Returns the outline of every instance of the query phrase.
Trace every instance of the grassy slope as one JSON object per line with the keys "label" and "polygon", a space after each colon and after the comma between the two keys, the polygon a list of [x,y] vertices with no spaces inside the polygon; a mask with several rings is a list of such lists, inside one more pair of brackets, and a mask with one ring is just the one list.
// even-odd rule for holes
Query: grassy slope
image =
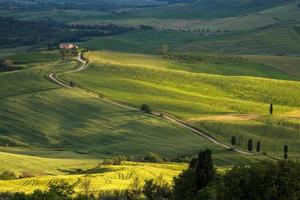
{"label": "grassy slope", "polygon": [[[243,148],[249,136],[256,140],[264,133],[264,127],[267,122],[263,116],[268,113],[269,102],[272,102],[275,106],[277,114],[297,109],[299,109],[300,87],[299,82],[277,80],[248,77],[238,77],[222,76],[194,73],[177,69],[172,62],[166,64],[158,59],[152,60],[147,56],[100,52],[92,55],[93,64],[84,72],[76,74],[68,75],[67,78],[74,80],[81,86],[129,103],[138,106],[144,103],[149,104],[152,108],[171,113],[188,120],[195,118],[202,115],[213,115],[239,113],[244,113],[253,114],[257,116],[263,115],[259,120],[248,120],[240,123],[248,123],[246,128],[234,122],[234,126],[238,126],[238,133],[244,135],[244,143],[240,143]],[[269,140],[268,146],[281,139],[283,132],[290,135],[289,139],[280,141],[277,153],[279,152],[280,146],[285,143],[296,145],[298,140],[297,129],[297,120],[295,120],[293,114],[292,119],[288,119],[284,116],[278,116],[273,121],[264,142]],[[219,126],[220,122],[218,121],[211,125],[202,124],[202,120],[196,120],[191,122],[219,138],[225,142],[229,142],[232,134],[233,127],[224,128],[224,135],[222,130],[218,132],[216,130]],[[278,129],[279,125],[284,126],[284,129]],[[283,119],[285,123],[277,125]],[[291,127],[285,127],[288,123]],[[259,122],[261,126],[257,125]]]}
{"label": "grassy slope", "polygon": [[22,192],[31,193],[36,189],[40,189],[44,190],[48,188],[48,184],[55,180],[59,179],[63,179],[70,183],[70,184],[74,184],[76,192],[83,192],[82,184],[86,179],[91,181],[91,193],[99,193],[100,191],[115,190],[126,189],[137,176],[142,181],[146,179],[157,178],[158,176],[162,176],[164,180],[168,181],[170,183],[173,177],[177,175],[185,168],[186,168],[186,164],[160,164],[138,163],[129,162],[125,164],[118,166],[110,166],[112,165],[102,166],[101,169],[102,173],[97,174],[85,175],[69,175],[51,176],[47,176],[39,177],[8,181],[0,181],[0,191]]}
{"label": "grassy slope", "polygon": [[[67,61],[63,62],[51,61],[52,64],[28,62],[34,58],[34,54],[29,57],[18,56],[19,63],[24,63],[25,70],[14,72],[0,74],[3,87],[1,91],[0,110],[0,118],[2,122],[0,125],[1,136],[0,137],[0,145],[7,146],[9,150],[15,146],[22,146],[28,148],[38,148],[86,152],[88,151],[90,155],[98,158],[109,157],[113,155],[133,155],[137,157],[141,157],[151,151],[156,152],[168,157],[174,157],[189,154],[193,154],[202,149],[209,148],[213,150],[216,158],[216,164],[221,165],[231,165],[232,163],[247,162],[247,157],[225,151],[189,131],[155,117],[150,116],[142,113],[118,107],[101,101],[99,97],[81,90],[60,88],[48,81],[45,75],[51,71],[61,71],[73,69],[78,63]],[[21,57],[26,59],[22,61]],[[14,162],[13,158],[10,162]]]}
{"label": "grassy slope", "polygon": [[298,44],[300,41],[300,36],[296,31],[293,25],[277,25],[273,27],[269,27],[252,31],[235,32],[231,32],[224,34],[200,35],[195,33],[191,33],[174,31],[145,31],[126,34],[117,36],[92,38],[92,39],[80,44],[85,47],[109,50],[120,51],[145,53],[149,53],[153,54],[157,53],[162,44],[168,44],[170,51],[185,52],[224,52],[236,54],[251,54],[292,55],[300,55],[300,48]]}

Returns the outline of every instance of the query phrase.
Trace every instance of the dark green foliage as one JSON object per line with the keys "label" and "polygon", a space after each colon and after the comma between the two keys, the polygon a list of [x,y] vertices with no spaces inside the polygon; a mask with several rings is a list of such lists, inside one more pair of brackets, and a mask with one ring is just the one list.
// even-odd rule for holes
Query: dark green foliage
{"label": "dark green foliage", "polygon": [[152,163],[160,163],[164,162],[164,160],[160,155],[156,153],[150,152],[149,154],[144,157],[144,161]]}
{"label": "dark green foliage", "polygon": [[186,200],[193,200],[199,192],[200,194],[198,195],[204,195],[204,193],[200,192],[203,188],[204,188],[213,180],[215,173],[213,167],[212,159],[210,150],[205,150],[207,151],[200,152],[197,159],[193,159],[190,163],[190,165],[188,169],[183,171],[178,177],[174,178],[174,187],[173,191],[174,199],[179,200],[185,199]]}
{"label": "dark green foliage", "polygon": [[284,158],[285,160],[288,159],[288,146],[286,145],[284,145]]}
{"label": "dark green foliage", "polygon": [[145,104],[144,103],[141,107],[141,111],[143,111],[147,113],[151,113],[151,110],[149,106]]}
{"label": "dark green foliage", "polygon": [[101,26],[99,25],[92,26],[84,25],[69,25],[56,22],[52,20],[35,22],[29,21],[25,21],[17,20],[13,18],[6,18],[0,17],[0,46],[19,46],[26,45],[43,44],[48,46],[48,48],[57,47],[58,43],[64,42],[81,41],[81,39],[85,37],[98,36],[106,36],[120,34],[132,31],[137,29],[127,27],[122,27],[115,25],[110,24]]}
{"label": "dark green foliage", "polygon": [[256,152],[260,152],[261,150],[261,145],[260,141],[258,141],[256,147]]}
{"label": "dark green foliage", "polygon": [[68,183],[62,180],[59,180],[52,182],[49,187],[48,192],[51,193],[52,193],[66,200],[69,199],[71,199],[72,195],[75,193],[74,190],[73,186],[68,184]]}
{"label": "dark green foliage", "polygon": [[234,147],[236,144],[236,137],[234,136],[233,135],[231,139],[231,143]]}
{"label": "dark green foliage", "polygon": [[253,143],[252,139],[250,139],[248,140],[247,149],[248,151],[252,152],[253,148]]}
{"label": "dark green foliage", "polygon": [[0,72],[7,71],[12,71],[20,69],[20,67],[16,67],[13,63],[13,61],[9,59],[0,59]]}
{"label": "dark green foliage", "polygon": [[273,104],[270,104],[270,110],[269,111],[272,116],[273,113]]}
{"label": "dark green foliage", "polygon": [[231,199],[240,200],[276,200],[274,199],[283,200],[295,200],[300,198],[300,165],[296,163],[284,161],[277,162],[279,163],[271,162],[253,163],[249,165],[245,166],[241,166],[235,167],[231,170],[224,176],[223,183],[223,188],[220,188],[218,192],[221,200],[233,200]]}
{"label": "dark green foliage", "polygon": [[1,173],[0,176],[0,180],[12,180],[17,178],[16,174],[13,172],[7,171],[5,171]]}
{"label": "dark green foliage", "polygon": [[106,159],[102,161],[102,164],[107,165],[122,165],[127,159],[128,161],[127,157],[123,156],[118,156],[114,157],[110,159]]}
{"label": "dark green foliage", "polygon": [[205,150],[207,151],[200,152],[198,155],[198,160],[196,166],[197,186],[196,184],[197,190],[201,190],[203,188],[213,179],[214,175],[214,171],[212,159],[212,152],[209,150]]}
{"label": "dark green foliage", "polygon": [[146,179],[143,189],[143,193],[147,198],[147,200],[159,200],[168,199],[171,197],[172,193],[170,185],[164,180],[163,181],[162,177],[157,178],[159,179],[153,180],[155,179],[147,180]]}
{"label": "dark green foliage", "polygon": [[71,81],[69,83],[70,88],[71,87],[75,87],[75,82]]}

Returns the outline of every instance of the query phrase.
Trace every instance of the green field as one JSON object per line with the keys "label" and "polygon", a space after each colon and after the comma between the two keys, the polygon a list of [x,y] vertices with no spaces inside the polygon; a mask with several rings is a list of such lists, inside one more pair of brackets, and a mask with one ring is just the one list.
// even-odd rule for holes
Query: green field
{"label": "green field", "polygon": [[[245,144],[249,138],[257,139],[263,136],[269,146],[282,137],[282,133],[292,135],[286,140],[282,140],[280,144],[275,143],[280,146],[286,143],[293,145],[297,145],[298,131],[298,118],[296,113],[288,118],[284,114],[299,109],[300,87],[299,82],[293,81],[262,78],[247,76],[232,76],[240,73],[239,69],[243,64],[242,60],[236,70],[236,74],[229,76],[205,74],[201,73],[201,63],[198,63],[198,68],[192,65],[185,64],[181,65],[173,61],[165,60],[155,56],[148,56],[107,52],[98,52],[92,54],[90,58],[92,62],[86,71],[74,74],[63,76],[64,78],[75,81],[79,87],[86,88],[138,107],[144,103],[149,105],[152,109],[173,114],[183,119],[191,122],[206,132],[211,134],[225,142],[229,143],[231,136],[236,134],[243,135],[244,143],[241,143],[241,148],[246,148]],[[225,118],[233,114],[241,114],[246,115],[246,119],[239,123],[233,122],[237,129],[237,133],[230,132],[233,127],[226,127],[226,121],[217,122],[201,123],[204,116],[211,116],[220,115]],[[268,124],[266,130],[266,120],[270,103],[274,103],[276,116],[275,115],[272,123]],[[276,69],[270,66],[269,71],[271,76],[274,69],[275,76],[287,77],[287,74]],[[257,70],[256,73],[265,72],[266,68],[263,67],[259,70],[255,64],[252,67]],[[218,128],[220,123],[224,124],[224,134],[221,128],[217,134],[216,128]],[[247,67],[251,68],[251,61],[245,61]],[[227,69],[226,66],[214,66],[221,68]],[[244,117],[237,116],[237,121]],[[248,119],[249,114],[255,116]],[[282,152],[279,146],[277,152]],[[283,119],[284,123],[277,123]],[[204,69],[207,67],[204,63]],[[273,137],[275,133],[277,136]]]}
{"label": "green field", "polygon": [[[62,179],[75,186],[74,190],[78,193],[84,192],[82,186],[83,182],[87,180],[91,181],[91,187],[90,192],[96,194],[102,191],[106,191],[126,189],[132,182],[136,176],[142,181],[159,177],[160,176],[165,180],[170,183],[173,177],[178,175],[182,170],[186,168],[186,164],[160,164],[140,163],[128,162],[124,164],[116,166],[112,165],[107,165],[101,166],[99,171],[102,171],[102,173],[95,174],[79,175],[73,175],[45,176],[21,179],[17,180],[5,181],[0,181],[0,191],[19,192],[32,193],[36,189],[46,190],[51,182],[56,181],[54,180]],[[59,160],[58,162],[63,162],[63,160]],[[54,160],[48,160],[52,162]]]}
{"label": "green field", "polygon": [[[188,155],[194,155],[200,150],[208,148],[213,150],[217,166],[221,166],[248,161],[257,158],[232,153],[212,144],[201,137],[188,130],[163,120],[159,117],[154,117],[141,112],[119,107],[101,100],[99,96],[84,90],[61,88],[48,80],[47,75],[51,72],[61,72],[74,69],[78,66],[78,62],[67,60],[59,62],[57,52],[39,52],[10,57],[25,68],[19,71],[4,73],[0,73],[2,89],[0,96],[0,118],[4,121],[0,125],[0,144],[4,147],[2,151],[23,155],[32,155],[27,151],[12,151],[17,147],[39,151],[65,151],[77,153],[80,159],[82,153],[86,154],[93,159],[99,159],[116,155],[124,155],[133,156],[140,159],[150,152],[156,152],[167,158],[175,158]],[[12,163],[2,169],[15,169],[11,165],[16,164],[13,158],[5,162]],[[48,159],[47,155],[37,153],[33,156],[42,156]],[[68,154],[61,157],[62,160],[68,158]],[[25,170],[32,170],[31,168],[24,165]],[[54,170],[52,166],[49,173]],[[44,173],[48,173],[46,167]],[[21,169],[16,167],[17,172]],[[284,107],[281,109],[289,109]]]}

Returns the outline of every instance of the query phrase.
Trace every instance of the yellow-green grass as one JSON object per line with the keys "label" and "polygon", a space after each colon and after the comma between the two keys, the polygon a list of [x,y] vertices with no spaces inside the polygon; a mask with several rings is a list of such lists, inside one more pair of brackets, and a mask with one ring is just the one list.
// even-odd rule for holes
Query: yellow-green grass
{"label": "yellow-green grass", "polygon": [[[90,169],[95,167],[101,160],[92,157],[88,155],[80,154],[72,152],[64,151],[49,151],[37,149],[28,150],[24,148],[25,152],[14,151],[10,153],[3,151],[13,151],[6,147],[1,149],[0,156],[0,172],[7,170],[14,172],[18,176],[22,174],[22,172],[30,173],[34,176],[57,175],[61,175],[65,174],[69,171],[80,168],[84,170]],[[36,155],[24,155],[26,151],[27,154],[33,153]]]}
{"label": "yellow-green grass", "polygon": [[246,58],[247,58],[254,61],[255,62],[261,63],[276,69],[291,75],[300,77],[300,59],[299,57],[295,57],[275,56],[270,56],[264,55],[266,56],[262,56],[256,55],[258,56],[246,56]]}
{"label": "yellow-green grass", "polygon": [[141,182],[147,179],[155,179],[161,176],[165,180],[171,184],[173,177],[178,175],[181,171],[187,167],[186,164],[172,164],[174,163],[162,164],[139,163],[133,162],[126,162],[125,164],[116,166],[110,165],[106,165],[99,168],[103,170],[103,172],[98,174],[80,175],[69,175],[49,176],[45,176],[21,179],[17,180],[5,181],[0,181],[0,191],[3,192],[7,191],[12,192],[19,192],[32,193],[36,189],[46,190],[51,182],[60,179],[64,180],[75,186],[75,191],[78,193],[83,192],[83,186],[84,181],[89,180],[91,181],[91,185],[90,192],[97,194],[102,191],[120,190],[128,188],[128,187],[137,176]]}
{"label": "yellow-green grass", "polygon": [[248,31],[235,31],[222,34],[206,34],[202,35],[197,33],[184,32],[167,30],[159,31],[158,30],[133,32],[122,35],[119,35],[107,37],[100,37],[90,38],[86,42],[80,43],[81,46],[86,47],[108,50],[128,52],[139,53],[146,53],[157,54],[160,48],[163,44],[167,44],[170,51],[183,52],[223,52],[235,54],[276,55],[300,55],[300,48],[298,44],[300,40],[300,36],[295,29],[293,24],[278,24],[276,25]]}
{"label": "yellow-green grass", "polygon": [[[187,155],[194,155],[199,151],[207,148],[212,149],[217,165],[231,165],[235,163],[247,162],[257,158],[244,156],[229,152],[209,142],[203,138],[186,129],[163,120],[159,117],[154,117],[138,111],[134,111],[102,101],[97,95],[78,89],[61,88],[48,80],[47,74],[51,72],[61,72],[71,70],[78,66],[77,62],[68,60],[62,61],[57,60],[48,63],[40,62],[27,63],[23,70],[0,74],[2,86],[0,104],[0,129],[1,133],[0,140],[0,145],[5,147],[2,151],[30,156],[33,153],[13,151],[14,147],[22,147],[32,149],[56,150],[77,152],[79,157],[83,152],[94,158],[103,158],[118,155],[132,155],[139,159],[151,152],[156,152],[167,158],[174,158]],[[41,156],[40,152],[33,156]],[[41,157],[49,158],[48,154]],[[14,162],[14,158],[8,162]],[[69,157],[64,155],[63,159]],[[59,152],[56,156],[60,156]]]}
{"label": "yellow-green grass", "polygon": [[[274,136],[266,146],[281,141],[276,145],[280,146],[286,143],[293,145],[298,144],[296,140],[300,135],[296,134],[297,129],[291,128],[297,126],[297,120],[289,119],[282,114],[299,109],[300,89],[300,83],[295,81],[289,81],[261,78],[242,76],[228,76],[212,75],[192,72],[184,69],[184,65],[180,70],[174,63],[154,57],[148,56],[107,52],[94,52],[90,57],[91,63],[87,70],[80,73],[62,76],[67,79],[75,81],[79,87],[87,88],[102,94],[138,107],[144,103],[149,105],[152,109],[176,115],[176,116],[188,121],[192,118],[208,115],[249,114],[258,116],[241,122],[235,122],[234,125],[224,125],[220,131],[216,131],[221,123],[222,125],[229,122],[224,121],[213,123],[203,124],[193,121],[192,123],[226,143],[230,143],[230,137],[237,134],[242,135],[244,139],[241,148],[246,148],[245,142],[249,139],[258,140],[263,133],[267,132],[263,142]],[[269,104],[274,103],[274,111],[276,115],[272,124],[265,132],[266,115],[269,111]],[[279,129],[277,123],[283,120],[286,121],[283,126],[289,123],[291,127],[285,127]],[[287,140],[281,138],[283,133],[288,136]],[[237,130],[235,134],[234,131],[235,126]]]}
{"label": "yellow-green grass", "polygon": [[247,148],[248,139],[253,139],[254,147],[255,150],[257,141],[261,141],[261,152],[263,152],[270,156],[278,158],[283,158],[283,151],[284,145],[288,145],[289,149],[290,159],[299,159],[300,147],[299,149],[300,127],[300,119],[299,114],[293,114],[287,115],[276,115],[272,116],[268,115],[258,116],[236,116],[233,118],[225,115],[221,116],[211,116],[208,118],[198,119],[190,121],[192,125],[199,127],[203,130],[224,142],[230,143],[232,135],[236,137],[238,142],[237,146],[241,148]]}
{"label": "yellow-green grass", "polygon": [[[295,74],[289,73],[281,69],[276,67],[276,60],[273,61],[273,63],[266,63],[262,60],[258,60],[263,56],[245,56],[245,60],[241,57],[237,56],[230,61],[225,61],[220,64],[214,64],[218,62],[218,57],[222,57],[222,54],[208,54],[198,55],[203,57],[208,56],[216,57],[215,63],[204,62],[200,62],[188,63],[183,61],[177,60],[167,59],[162,56],[158,55],[135,54],[114,52],[102,51],[100,55],[102,63],[107,64],[128,65],[133,66],[154,67],[184,71],[211,74],[225,75],[238,76],[249,76],[271,78],[276,79],[299,80],[300,76],[296,78]],[[296,69],[296,66],[300,61],[295,57],[281,57],[282,59],[281,65],[287,66],[290,62]],[[269,59],[270,61],[273,59]]]}

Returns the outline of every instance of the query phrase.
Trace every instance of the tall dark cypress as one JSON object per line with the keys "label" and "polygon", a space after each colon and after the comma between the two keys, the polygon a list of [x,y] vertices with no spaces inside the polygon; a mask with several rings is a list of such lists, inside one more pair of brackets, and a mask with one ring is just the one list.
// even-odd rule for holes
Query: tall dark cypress
{"label": "tall dark cypress", "polygon": [[273,104],[270,104],[270,113],[272,116],[273,112]]}
{"label": "tall dark cypress", "polygon": [[256,147],[256,151],[259,152],[261,151],[261,145],[260,141],[258,141]]}
{"label": "tall dark cypress", "polygon": [[197,178],[196,181],[197,181],[196,185],[197,191],[200,190],[208,185],[208,183],[212,180],[214,176],[214,172],[212,158],[212,152],[209,150],[205,150],[207,151],[203,151],[198,154],[198,162],[196,166],[196,174]]}
{"label": "tall dark cypress", "polygon": [[248,143],[247,147],[248,151],[252,152],[253,148],[253,142],[250,138],[248,141]]}

